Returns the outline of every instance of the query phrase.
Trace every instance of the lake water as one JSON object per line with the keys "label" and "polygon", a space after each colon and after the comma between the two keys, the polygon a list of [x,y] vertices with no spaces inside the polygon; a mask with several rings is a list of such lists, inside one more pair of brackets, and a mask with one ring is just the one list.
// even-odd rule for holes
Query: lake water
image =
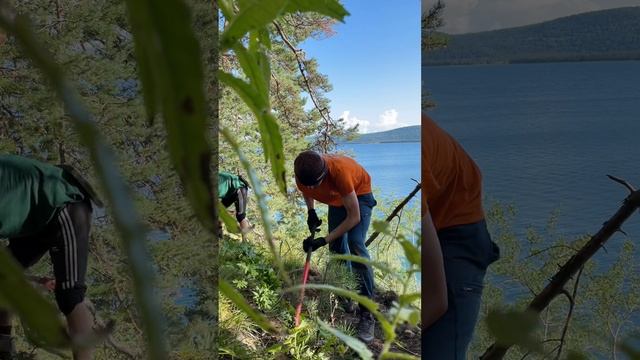
{"label": "lake water", "polygon": [[[420,168],[421,164],[420,153],[420,143],[380,143],[376,144],[343,144],[339,150],[347,151],[365,168],[372,178],[372,186],[378,191],[377,200],[380,205],[386,202],[392,202],[390,209],[392,209],[414,189],[417,184],[412,179],[420,180]],[[420,207],[421,192],[418,192],[405,207]],[[379,211],[373,215],[378,219],[384,219],[389,214]],[[418,231],[420,225],[418,221],[413,227]],[[418,283],[422,280],[418,273],[415,278]],[[416,236],[410,240],[416,242],[420,239]],[[369,235],[374,230],[370,228]]]}
{"label": "lake water", "polygon": [[[527,226],[542,228],[553,211],[559,214],[558,230],[569,237],[596,232],[604,221],[614,213],[627,194],[625,189],[606,178],[606,174],[617,175],[640,187],[640,61],[624,62],[600,62],[428,67],[423,67],[423,86],[430,91],[438,107],[429,114],[446,130],[458,139],[483,170],[485,198],[514,205],[518,211],[515,228],[521,235]],[[640,214],[636,214],[623,227],[631,238],[640,238]],[[617,249],[624,235],[615,235],[608,243],[608,249]],[[601,251],[597,256],[607,261],[607,254]],[[615,252],[610,251],[608,256],[616,256]]]}
{"label": "lake water", "polygon": [[[420,143],[381,143],[377,144],[345,144],[341,146],[341,150],[349,151],[353,154],[355,159],[365,168],[372,178],[372,186],[380,190],[381,196],[388,196],[396,198],[404,198],[415,188],[416,184],[412,179],[420,180]],[[418,193],[414,199],[418,198]]]}
{"label": "lake water", "polygon": [[[412,191],[417,184],[413,179],[420,181],[420,143],[379,143],[375,144],[345,144],[341,146],[340,150],[346,151],[356,159],[367,171],[371,177],[374,190],[379,205],[374,213],[375,219],[383,219],[387,217],[390,211]],[[408,208],[416,208],[420,206],[421,192],[418,192],[405,207]],[[414,226],[415,231],[419,232],[419,220]],[[388,211],[382,212],[381,206],[386,206]],[[415,236],[412,241],[417,242],[419,237]],[[370,229],[370,233],[374,230]]]}

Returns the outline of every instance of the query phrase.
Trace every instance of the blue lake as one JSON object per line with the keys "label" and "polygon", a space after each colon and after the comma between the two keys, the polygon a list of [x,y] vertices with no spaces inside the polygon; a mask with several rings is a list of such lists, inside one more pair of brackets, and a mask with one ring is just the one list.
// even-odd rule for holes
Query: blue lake
{"label": "blue lake", "polygon": [[[423,88],[430,91],[437,107],[429,113],[442,127],[458,139],[483,170],[485,197],[515,206],[518,212],[515,228],[522,235],[527,227],[543,228],[552,211],[559,214],[558,229],[563,235],[572,236],[596,232],[604,221],[614,213],[627,194],[626,189],[606,178],[606,174],[617,175],[640,187],[640,144],[640,61],[466,66],[423,67]],[[640,238],[640,213],[628,220],[623,227],[632,239]],[[608,243],[608,249],[617,249],[624,235],[615,235]],[[608,256],[616,256],[616,251],[601,252],[596,257],[608,262]]]}
{"label": "blue lake", "polygon": [[[365,168],[372,178],[372,185],[375,189],[379,190],[380,196],[400,199],[405,197],[415,188],[416,184],[412,179],[420,180],[420,143],[380,143],[376,144],[343,144],[340,149],[353,154],[355,159]],[[418,193],[414,200],[419,198]]]}
{"label": "blue lake", "polygon": [[[372,185],[377,193],[377,200],[379,204],[386,202],[392,202],[392,204],[386,204],[394,207],[414,189],[417,183],[411,179],[420,180],[420,168],[421,164],[420,151],[420,143],[379,143],[375,144],[344,144],[340,150],[347,151],[365,168],[372,178]],[[406,206],[411,207],[420,207],[421,192],[418,192]],[[378,211],[374,216],[378,219],[384,219],[389,214]],[[418,231],[420,225],[418,221],[413,227]],[[416,281],[421,282],[421,276],[417,273]],[[418,243],[419,237],[415,236],[412,240]],[[373,232],[371,228],[369,233]]]}
{"label": "blue lake", "polygon": [[[347,152],[355,158],[370,174],[373,188],[379,205],[374,213],[375,219],[383,219],[387,217],[390,211],[412,191],[417,184],[413,179],[420,181],[420,143],[379,143],[375,144],[345,144],[339,149]],[[405,207],[408,208],[416,208],[420,206],[421,192],[418,192]],[[418,222],[412,226],[418,233],[420,224]],[[380,205],[386,206],[388,210],[383,213]],[[412,241],[417,242],[419,237],[415,236]],[[374,230],[370,229],[370,233]]]}

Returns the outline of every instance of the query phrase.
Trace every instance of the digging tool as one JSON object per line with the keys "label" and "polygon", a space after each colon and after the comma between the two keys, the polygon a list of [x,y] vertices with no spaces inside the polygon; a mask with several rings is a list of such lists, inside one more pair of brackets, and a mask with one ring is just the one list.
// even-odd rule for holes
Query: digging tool
{"label": "digging tool", "polygon": [[[305,287],[307,282],[310,269],[310,264],[311,254],[313,250],[309,249],[307,253],[303,271],[302,285],[301,286],[299,302],[296,308],[295,317],[295,327],[298,327],[300,325],[301,317],[302,306],[304,298]],[[312,231],[312,238],[315,238],[315,232],[317,231]]]}

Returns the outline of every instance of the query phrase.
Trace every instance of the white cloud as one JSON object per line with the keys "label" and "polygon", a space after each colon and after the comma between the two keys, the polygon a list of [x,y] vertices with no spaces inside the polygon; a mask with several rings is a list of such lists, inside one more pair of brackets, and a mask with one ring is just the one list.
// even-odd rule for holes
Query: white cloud
{"label": "white cloud", "polygon": [[384,111],[379,117],[380,120],[376,127],[381,131],[388,130],[393,128],[398,127],[399,123],[398,122],[398,114],[397,110],[393,109],[389,109]]}
{"label": "white cloud", "polygon": [[379,132],[397,128],[412,125],[410,124],[399,120],[399,112],[395,109],[387,109],[378,116],[378,121],[373,122],[361,119],[355,116],[351,116],[350,110],[343,111],[341,117],[347,126],[351,127],[355,125],[359,125],[359,133],[366,133]]}
{"label": "white cloud", "polygon": [[361,120],[354,116],[350,116],[350,112],[351,111],[347,110],[342,113],[341,117],[345,123],[347,127],[352,127],[356,125],[360,126],[359,127],[359,132],[362,133],[367,133],[369,130],[370,122],[366,120]]}

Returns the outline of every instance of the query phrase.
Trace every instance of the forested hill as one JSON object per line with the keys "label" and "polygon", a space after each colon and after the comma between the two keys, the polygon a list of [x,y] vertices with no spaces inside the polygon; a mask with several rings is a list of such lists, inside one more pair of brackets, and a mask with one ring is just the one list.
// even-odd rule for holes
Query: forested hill
{"label": "forested hill", "polygon": [[423,55],[423,64],[428,65],[537,62],[616,60],[640,59],[640,7],[626,7],[585,13],[531,25],[492,31],[455,35],[449,35],[449,43],[447,48],[439,49]]}
{"label": "forested hill", "polygon": [[415,126],[411,126],[399,128],[387,131],[372,133],[358,135],[358,137],[346,143],[387,143],[410,142],[420,142],[420,125]]}

